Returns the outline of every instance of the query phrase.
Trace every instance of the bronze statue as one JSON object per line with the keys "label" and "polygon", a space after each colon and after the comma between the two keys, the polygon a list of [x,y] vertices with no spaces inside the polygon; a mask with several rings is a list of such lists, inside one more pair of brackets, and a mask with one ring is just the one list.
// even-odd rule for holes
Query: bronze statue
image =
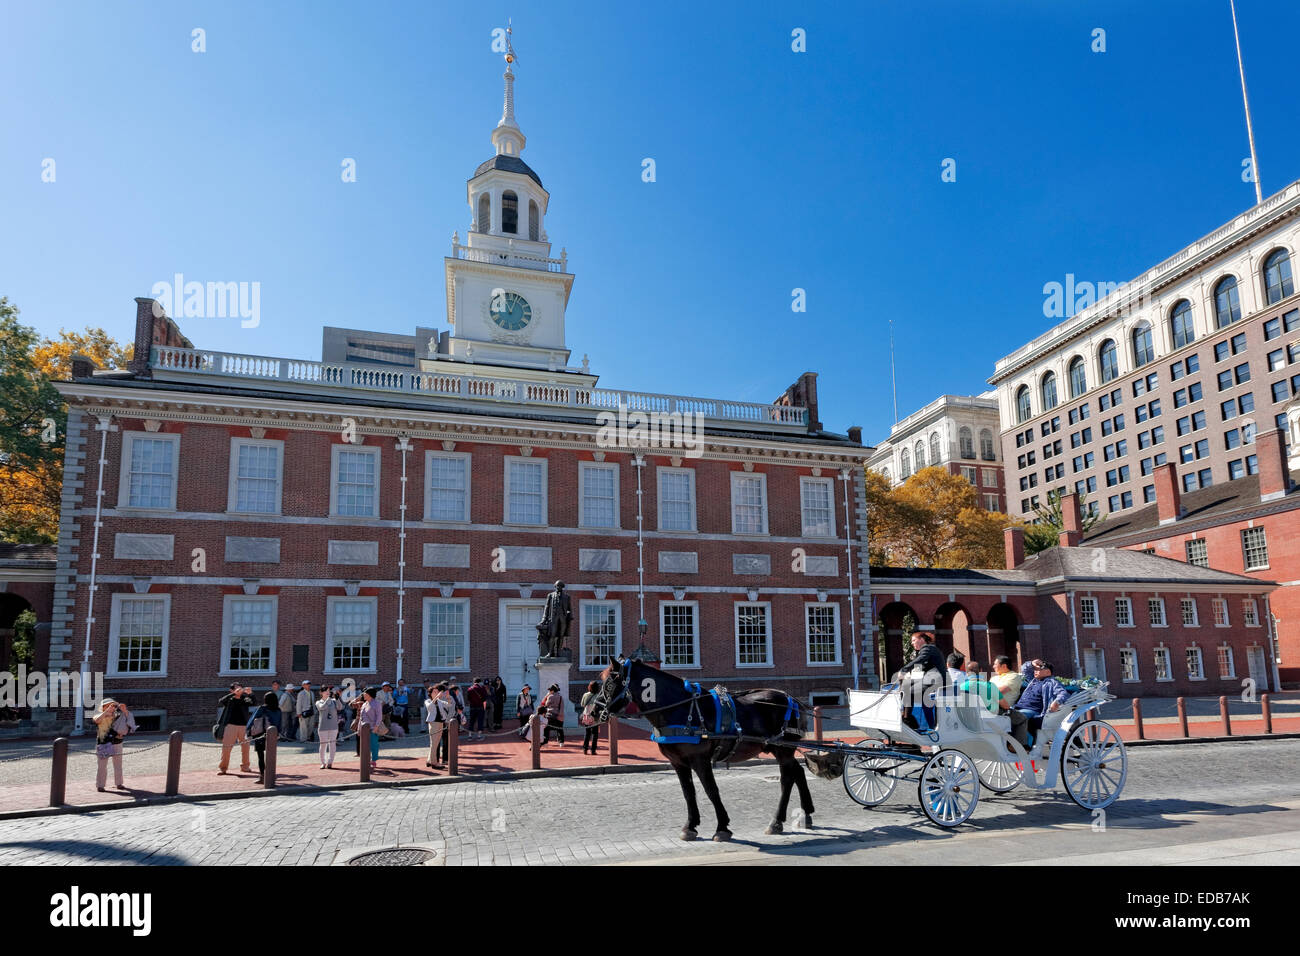
{"label": "bronze statue", "polygon": [[570,598],[565,592],[565,585],[561,580],[554,584],[555,590],[547,596],[542,619],[537,625],[540,659],[567,659],[570,653],[564,646],[564,639],[568,636],[573,618]]}

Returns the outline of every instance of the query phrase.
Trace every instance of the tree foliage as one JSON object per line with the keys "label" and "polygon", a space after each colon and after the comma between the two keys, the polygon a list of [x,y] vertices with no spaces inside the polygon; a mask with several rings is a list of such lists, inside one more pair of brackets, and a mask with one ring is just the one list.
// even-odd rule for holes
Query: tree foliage
{"label": "tree foliage", "polygon": [[100,328],[79,332],[60,331],[58,339],[42,339],[35,330],[18,322],[19,309],[0,296],[0,541],[27,543],[51,542],[57,539],[67,410],[52,382],[70,377],[72,355],[82,352],[102,367],[124,367],[133,349],[122,347]]}
{"label": "tree foliage", "polygon": [[[1048,493],[1046,503],[1036,508],[1034,522],[1025,528],[1025,545],[1026,555],[1034,555],[1059,544],[1059,536],[1064,527],[1062,507],[1060,497],[1054,490]],[[1106,517],[1102,513],[1089,514],[1087,510],[1087,496],[1078,497],[1078,506],[1082,514],[1081,529],[1085,534]]]}
{"label": "tree foliage", "polygon": [[890,489],[888,479],[869,470],[866,474],[869,558],[872,564],[903,567],[946,568],[1001,567],[1005,562],[1003,530],[1014,521],[1003,513],[987,511],[979,506],[976,489],[966,479],[937,466],[920,469],[899,486]]}

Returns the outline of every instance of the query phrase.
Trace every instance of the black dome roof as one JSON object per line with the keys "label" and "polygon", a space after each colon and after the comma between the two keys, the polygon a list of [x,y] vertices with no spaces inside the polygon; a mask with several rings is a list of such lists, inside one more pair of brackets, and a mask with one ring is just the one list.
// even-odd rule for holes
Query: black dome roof
{"label": "black dome roof", "polygon": [[474,178],[490,170],[495,169],[525,175],[534,180],[540,187],[544,188],[539,176],[523,161],[519,157],[498,154],[482,164],[475,170]]}

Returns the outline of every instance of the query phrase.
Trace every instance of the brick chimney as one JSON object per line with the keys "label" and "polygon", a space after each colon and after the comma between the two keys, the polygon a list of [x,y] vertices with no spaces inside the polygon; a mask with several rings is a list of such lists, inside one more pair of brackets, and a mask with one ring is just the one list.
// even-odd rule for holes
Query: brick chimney
{"label": "brick chimney", "polygon": [[151,349],[155,344],[190,349],[194,346],[180,331],[175,322],[165,314],[162,305],[152,298],[136,297],[137,310],[133,357],[127,368],[138,376],[148,377]]}
{"label": "brick chimney", "polygon": [[1281,428],[1257,431],[1255,442],[1259,471],[1259,488],[1261,501],[1265,502],[1277,499],[1286,495],[1290,488],[1290,480],[1286,449],[1286,437]]}
{"label": "brick chimney", "polygon": [[1158,519],[1159,526],[1175,523],[1182,515],[1181,495],[1173,462],[1156,467],[1154,474]]}
{"label": "brick chimney", "polygon": [[1025,558],[1024,530],[1020,527],[1007,527],[1004,532],[1006,564],[1008,570],[1013,570],[1023,563]]}
{"label": "brick chimney", "polygon": [[1082,520],[1077,493],[1070,493],[1059,497],[1062,519],[1062,528],[1058,537],[1058,544],[1062,547],[1079,547],[1082,541]]}
{"label": "brick chimney", "polygon": [[848,437],[852,443],[860,445],[862,444],[862,430],[861,426],[850,426],[847,431]]}
{"label": "brick chimney", "polygon": [[96,366],[92,359],[82,353],[78,353],[71,356],[71,378],[75,380],[92,378]]}
{"label": "brick chimney", "polygon": [[792,406],[802,406],[808,409],[808,429],[809,433],[821,431],[822,425],[818,416],[818,406],[816,385],[817,373],[813,372],[806,372],[778,398],[773,404]]}

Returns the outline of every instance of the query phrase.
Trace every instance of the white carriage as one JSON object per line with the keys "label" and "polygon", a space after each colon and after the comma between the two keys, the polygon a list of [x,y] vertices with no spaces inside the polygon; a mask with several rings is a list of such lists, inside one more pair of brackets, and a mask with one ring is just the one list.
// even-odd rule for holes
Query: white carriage
{"label": "white carriage", "polygon": [[[888,799],[901,779],[917,775],[921,808],[934,823],[949,828],[967,821],[975,809],[981,784],[996,793],[1006,793],[1021,785],[1041,791],[1055,788],[1058,775],[1069,796],[1084,809],[1097,810],[1110,806],[1120,794],[1126,778],[1127,760],[1125,747],[1116,729],[1090,712],[1115,699],[1101,682],[1074,690],[1056,712],[1048,713],[1027,750],[1010,735],[1010,718],[992,714],[975,695],[946,691],[932,695],[935,728],[924,733],[904,722],[902,694],[897,690],[849,692],[850,725],[868,731],[874,738],[844,749],[843,780],[848,796],[865,807],[875,806]],[[902,751],[897,743],[919,748],[919,753]]]}

